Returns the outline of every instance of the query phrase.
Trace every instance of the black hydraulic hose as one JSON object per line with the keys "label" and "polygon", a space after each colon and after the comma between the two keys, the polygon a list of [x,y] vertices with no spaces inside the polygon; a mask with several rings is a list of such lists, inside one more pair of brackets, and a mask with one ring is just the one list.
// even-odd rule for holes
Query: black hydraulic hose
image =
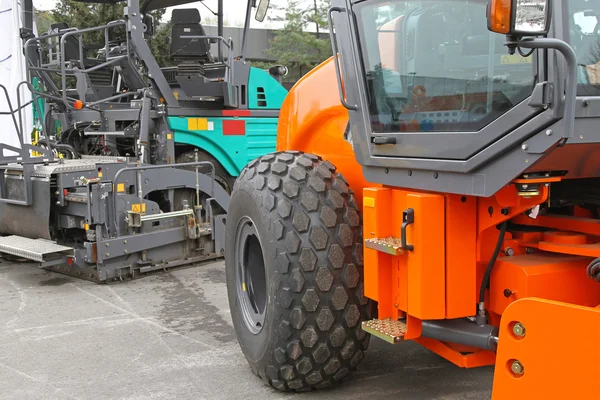
{"label": "black hydraulic hose", "polygon": [[479,300],[480,304],[485,303],[485,292],[489,285],[492,269],[495,264],[502,247],[504,240],[505,234],[507,229],[508,221],[502,223],[496,246],[487,267],[481,284],[479,296]]}
{"label": "black hydraulic hose", "polygon": [[80,158],[80,157],[79,153],[75,150],[75,148],[70,145],[66,144],[60,144],[55,142],[53,145],[54,149],[59,150],[67,151],[71,153],[74,159],[76,159]]}
{"label": "black hydraulic hose", "polygon": [[594,260],[588,265],[587,269],[587,273],[590,279],[591,279],[597,282],[600,282],[600,258]]}
{"label": "black hydraulic hose", "polygon": [[487,319],[485,305],[485,294],[486,290],[489,286],[492,269],[496,262],[498,256],[501,250],[508,224],[508,220],[502,223],[496,246],[487,267],[481,284],[479,300],[476,319],[476,323],[479,325],[484,325],[487,323]]}

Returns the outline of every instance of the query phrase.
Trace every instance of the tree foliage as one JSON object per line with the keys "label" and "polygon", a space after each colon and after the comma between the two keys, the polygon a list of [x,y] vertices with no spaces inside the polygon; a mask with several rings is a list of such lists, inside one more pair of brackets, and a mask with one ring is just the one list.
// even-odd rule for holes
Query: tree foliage
{"label": "tree foliage", "polygon": [[[302,8],[300,0],[288,0],[287,5],[283,11],[283,19],[282,16],[271,18],[275,20],[282,20],[284,24],[283,28],[275,33],[267,53],[276,59],[278,63],[286,66],[291,69],[297,69],[312,68],[327,59],[332,55],[331,47],[329,38],[321,34],[327,30],[327,10],[330,0],[313,0],[309,6]],[[315,31],[308,31],[311,27]]]}

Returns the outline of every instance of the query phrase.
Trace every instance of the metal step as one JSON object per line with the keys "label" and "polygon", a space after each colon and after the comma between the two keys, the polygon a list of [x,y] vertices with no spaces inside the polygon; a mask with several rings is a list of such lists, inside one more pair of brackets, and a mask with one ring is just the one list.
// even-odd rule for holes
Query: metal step
{"label": "metal step", "polygon": [[11,236],[0,237],[0,252],[27,259],[45,264],[60,260],[66,260],[66,258],[73,255],[73,248],[65,246],[59,245],[55,242],[43,239],[32,239],[20,236],[13,235]]}
{"label": "metal step", "polygon": [[366,248],[372,249],[388,254],[395,256],[403,254],[401,239],[393,237],[389,237],[387,238],[382,238],[366,239],[365,244]]}
{"label": "metal step", "polygon": [[381,339],[393,344],[403,341],[407,330],[406,323],[391,319],[378,320],[377,318],[372,320],[362,322],[362,329],[366,332]]}

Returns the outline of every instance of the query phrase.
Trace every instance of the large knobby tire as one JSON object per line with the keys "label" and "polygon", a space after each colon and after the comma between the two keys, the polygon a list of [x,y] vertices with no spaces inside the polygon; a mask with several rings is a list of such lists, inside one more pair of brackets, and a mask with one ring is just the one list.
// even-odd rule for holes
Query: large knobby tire
{"label": "large knobby tire", "polygon": [[361,322],[371,318],[372,303],[364,297],[361,219],[356,200],[347,183],[331,163],[316,156],[297,152],[284,152],[267,155],[254,161],[243,170],[234,187],[227,218],[225,259],[229,300],[234,327],[242,350],[254,372],[267,383],[280,390],[291,391],[328,387],[348,377],[362,359],[370,338],[361,328]]}

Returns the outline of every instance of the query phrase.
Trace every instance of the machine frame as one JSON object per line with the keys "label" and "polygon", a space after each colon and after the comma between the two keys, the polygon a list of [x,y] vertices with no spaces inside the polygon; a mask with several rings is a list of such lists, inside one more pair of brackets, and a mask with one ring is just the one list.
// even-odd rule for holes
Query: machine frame
{"label": "machine frame", "polygon": [[[230,182],[217,179],[219,172],[235,177],[248,160],[266,152],[273,146],[278,113],[277,98],[270,98],[268,106],[255,107],[240,96],[256,89],[247,82],[251,73],[258,74],[264,102],[269,95],[268,86],[279,85],[276,79],[247,65],[244,56],[234,57],[232,40],[223,38],[223,1],[219,2],[219,35],[184,38],[192,41],[213,39],[219,43],[219,61],[225,66],[224,80],[203,80],[208,88],[221,87],[222,106],[207,105],[203,98],[182,95],[176,98],[172,86],[152,55],[144,36],[150,21],[141,14],[158,7],[186,4],[193,1],[164,2],[128,0],[123,20],[87,29],[68,28],[33,37],[32,0],[26,0],[23,8],[24,26],[21,32],[30,78],[38,78],[47,90],[37,90],[27,82],[19,84],[16,108],[8,100],[9,110],[20,142],[20,148],[0,143],[0,233],[7,236],[0,237],[0,252],[35,261],[42,267],[100,282],[109,282],[137,276],[147,272],[196,263],[222,256],[225,215],[228,209]],[[24,107],[34,106],[41,117],[40,102],[43,98],[48,115],[66,127],[87,121],[98,121],[94,129],[84,130],[84,136],[100,137],[102,144],[114,143],[116,136],[132,139],[132,155],[80,155],[73,147],[55,141],[51,132],[44,132],[36,145],[28,145],[23,120]],[[93,73],[120,64],[120,76],[131,84],[125,93],[104,93],[93,88]],[[85,68],[83,34],[101,32],[106,59]],[[111,56],[109,31],[118,27],[126,28],[125,53]],[[219,144],[214,131],[209,141],[207,132],[200,132],[199,124],[208,126],[222,122],[223,145]],[[78,56],[72,61],[65,54],[70,39],[78,39]],[[250,0],[247,7],[246,38],[254,1]],[[42,42],[51,42],[48,58],[40,52]],[[21,98],[24,86],[32,94],[32,101],[23,102]],[[76,80],[75,88],[70,90],[67,83],[69,75]],[[119,133],[124,121],[135,121]],[[54,73],[59,75],[59,85],[50,77]],[[223,58],[222,46],[227,49],[227,59]],[[266,126],[270,129],[253,139]],[[187,152],[177,151],[184,144]]]}

